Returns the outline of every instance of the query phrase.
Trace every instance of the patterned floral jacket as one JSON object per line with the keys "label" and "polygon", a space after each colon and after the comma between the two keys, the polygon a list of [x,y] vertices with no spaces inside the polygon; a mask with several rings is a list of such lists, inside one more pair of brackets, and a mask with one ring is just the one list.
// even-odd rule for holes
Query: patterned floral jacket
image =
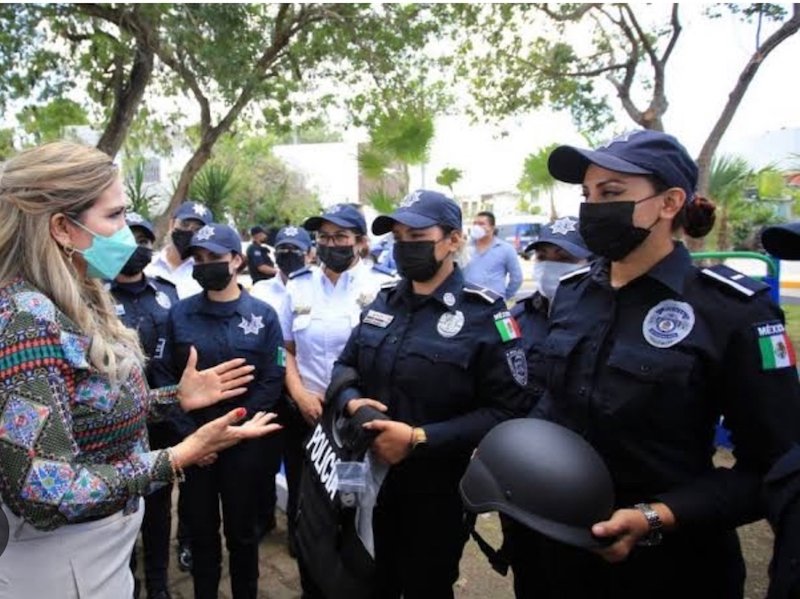
{"label": "patterned floral jacket", "polygon": [[134,368],[127,380],[116,385],[90,365],[87,356],[89,340],[46,296],[18,278],[0,287],[0,494],[3,502],[17,515],[39,529],[50,530],[66,524],[102,518],[123,509],[135,511],[140,496],[173,480],[174,474],[166,450],[149,451],[146,424],[150,406],[175,403],[176,386],[149,391],[142,369]]}

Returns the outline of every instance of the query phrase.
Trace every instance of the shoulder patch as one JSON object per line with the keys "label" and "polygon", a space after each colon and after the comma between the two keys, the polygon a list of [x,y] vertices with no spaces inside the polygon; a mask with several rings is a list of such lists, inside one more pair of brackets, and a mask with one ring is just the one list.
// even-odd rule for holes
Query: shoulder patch
{"label": "shoulder patch", "polygon": [[711,267],[700,269],[703,276],[716,282],[720,285],[733,290],[746,297],[751,297],[758,293],[770,289],[769,285],[757,280],[753,279],[748,276],[725,265],[716,265]]}
{"label": "shoulder patch", "polygon": [[498,299],[502,299],[502,296],[490,289],[470,283],[466,283],[463,288],[466,293],[472,295],[479,297],[489,304],[494,304]]}
{"label": "shoulder patch", "polygon": [[587,273],[591,270],[591,265],[586,265],[586,266],[579,268],[576,270],[567,273],[559,278],[560,281],[566,281],[583,275]]}
{"label": "shoulder patch", "polygon": [[308,266],[306,266],[289,274],[288,277],[291,280],[311,273],[312,269]]}

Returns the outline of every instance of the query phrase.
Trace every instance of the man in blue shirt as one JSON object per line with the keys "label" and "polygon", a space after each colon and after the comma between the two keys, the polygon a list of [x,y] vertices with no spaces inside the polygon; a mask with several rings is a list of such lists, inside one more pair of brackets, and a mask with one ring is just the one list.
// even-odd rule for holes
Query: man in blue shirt
{"label": "man in blue shirt", "polygon": [[464,268],[464,278],[470,282],[491,289],[508,300],[512,298],[519,289],[523,279],[522,272],[516,252],[512,246],[495,236],[495,218],[493,213],[485,211],[479,213],[474,219],[470,234],[473,241],[472,256]]}

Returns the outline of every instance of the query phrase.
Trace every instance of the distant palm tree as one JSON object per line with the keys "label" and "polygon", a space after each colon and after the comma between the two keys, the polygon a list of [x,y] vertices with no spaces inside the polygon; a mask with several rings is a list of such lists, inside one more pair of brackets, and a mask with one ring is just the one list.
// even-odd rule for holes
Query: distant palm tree
{"label": "distant palm tree", "polygon": [[222,220],[222,216],[225,211],[227,201],[232,197],[236,187],[233,175],[233,169],[227,166],[212,163],[206,165],[194,179],[189,192],[189,198],[204,204],[218,220]]}
{"label": "distant palm tree", "polygon": [[536,153],[530,154],[525,158],[523,169],[523,173],[518,183],[517,187],[521,192],[531,194],[531,199],[536,191],[542,191],[548,193],[550,208],[550,216],[551,222],[555,221],[558,217],[554,199],[554,190],[557,182],[550,173],[547,165],[549,156],[558,144],[555,143],[539,149]]}
{"label": "distant palm tree", "polygon": [[734,205],[744,199],[745,191],[755,175],[752,168],[742,157],[723,155],[712,159],[708,188],[710,198],[715,201],[720,208],[720,216],[717,222],[718,231],[717,238],[717,250],[727,250],[730,246],[729,218]]}

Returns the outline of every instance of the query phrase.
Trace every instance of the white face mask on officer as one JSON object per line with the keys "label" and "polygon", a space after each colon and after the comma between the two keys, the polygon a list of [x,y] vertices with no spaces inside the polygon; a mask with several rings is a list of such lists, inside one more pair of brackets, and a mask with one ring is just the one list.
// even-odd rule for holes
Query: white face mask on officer
{"label": "white face mask on officer", "polygon": [[533,281],[535,286],[541,295],[545,296],[550,302],[552,302],[562,276],[580,267],[580,264],[567,262],[545,261],[536,261],[533,265]]}

